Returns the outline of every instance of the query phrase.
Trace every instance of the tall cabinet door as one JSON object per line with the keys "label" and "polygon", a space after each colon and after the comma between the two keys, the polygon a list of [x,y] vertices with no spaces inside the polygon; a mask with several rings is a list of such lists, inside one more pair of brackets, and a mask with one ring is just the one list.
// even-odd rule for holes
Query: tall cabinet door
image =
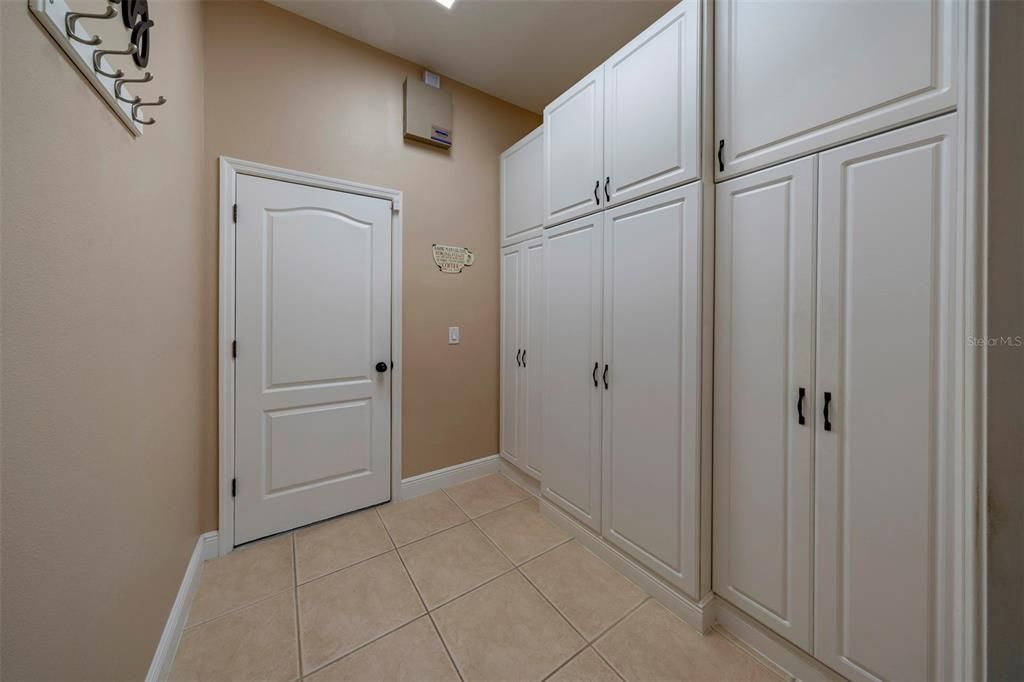
{"label": "tall cabinet door", "polygon": [[502,246],[535,236],[539,236],[544,223],[543,190],[543,127],[538,127],[507,150],[500,156],[501,216]]}
{"label": "tall cabinet door", "polygon": [[599,210],[602,205],[604,112],[603,103],[604,82],[602,65],[544,108],[544,183],[545,225],[551,225]]}
{"label": "tall cabinet door", "polygon": [[544,251],[544,268],[547,283],[544,289],[542,448],[543,468],[541,483],[544,496],[594,530],[600,531],[601,433],[601,412],[600,365],[602,361],[601,317],[602,311],[602,243],[604,214],[596,214],[546,231]]}
{"label": "tall cabinet door", "polygon": [[714,434],[714,591],[808,652],[811,648],[812,581],[812,459],[815,419],[813,402],[815,210],[816,158],[810,157],[717,185],[716,190],[716,258]]}
{"label": "tall cabinet door", "polygon": [[956,107],[956,61],[957,25],[969,3],[950,0],[920,0],[904,2],[767,2],[727,0],[715,3],[715,131],[721,165],[716,164],[716,178],[720,179],[811,153]]}
{"label": "tall cabinet door", "polygon": [[695,183],[605,212],[604,348],[606,361],[601,373],[604,432],[603,529],[604,537],[695,598],[699,590],[700,439],[701,351],[701,183]]}
{"label": "tall cabinet door", "polygon": [[943,624],[951,623],[953,536],[953,425],[949,419],[955,398],[954,341],[956,243],[954,211],[955,115],[948,115],[833,150],[820,156],[817,396],[822,417],[816,420],[815,655],[850,680],[904,680],[949,679],[943,660],[951,654]]}
{"label": "tall cabinet door", "polygon": [[603,198],[613,205],[696,179],[699,175],[700,89],[700,1],[684,0],[610,58],[604,65],[605,91],[605,120]]}
{"label": "tall cabinet door", "polygon": [[522,349],[520,328],[522,319],[521,302],[522,295],[521,283],[522,256],[519,245],[503,249],[501,253],[501,345],[500,436],[500,454],[514,464],[521,466],[521,414],[520,383],[522,379],[521,365]]}
{"label": "tall cabinet door", "polygon": [[522,417],[522,463],[528,473],[540,478],[542,470],[541,448],[543,359],[543,322],[545,281],[544,276],[544,239],[538,238],[523,244],[521,248],[523,281],[522,316],[522,326],[521,331],[523,342],[521,401],[520,413]]}

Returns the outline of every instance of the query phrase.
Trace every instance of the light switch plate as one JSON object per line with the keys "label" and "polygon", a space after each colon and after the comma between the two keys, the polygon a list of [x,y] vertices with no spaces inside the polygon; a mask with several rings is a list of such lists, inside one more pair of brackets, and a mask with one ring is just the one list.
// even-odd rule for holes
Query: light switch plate
{"label": "light switch plate", "polygon": [[458,326],[448,327],[448,344],[460,344],[460,329]]}

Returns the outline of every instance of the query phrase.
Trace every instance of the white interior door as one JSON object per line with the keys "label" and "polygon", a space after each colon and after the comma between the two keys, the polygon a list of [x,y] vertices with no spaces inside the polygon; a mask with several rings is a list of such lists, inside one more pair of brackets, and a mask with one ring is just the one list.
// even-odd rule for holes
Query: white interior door
{"label": "white interior door", "polygon": [[968,3],[951,0],[874,1],[850,0],[835,2],[733,0],[715,3],[715,134],[723,166],[716,163],[716,178],[720,179],[820,150],[956,106],[956,68],[957,22]]}
{"label": "white interior door", "polygon": [[544,289],[544,241],[540,237],[523,244],[523,322],[522,333],[524,349],[523,364],[522,408],[523,420],[523,464],[528,472],[539,478],[542,472],[541,440],[544,360],[543,355]]}
{"label": "white interior door", "polygon": [[544,495],[591,528],[600,531],[601,431],[601,391],[600,387],[602,291],[601,287],[603,214],[597,214],[545,231],[544,266],[546,277],[544,314],[542,436],[543,473],[541,482]]}
{"label": "white interior door", "polygon": [[604,65],[605,97],[605,121],[603,194],[610,206],[699,178],[700,86],[700,1],[684,0],[610,58]]}
{"label": "white interior door", "polygon": [[[237,176],[236,297],[235,467],[237,488],[235,503],[235,545],[390,499],[391,205],[389,201],[243,175]],[[381,362],[389,371],[375,370]]]}
{"label": "white interior door", "polygon": [[700,485],[701,302],[701,183],[693,184],[605,211],[604,344],[606,366],[602,368],[603,420],[603,533],[613,543],[692,596],[698,597]]}
{"label": "white interior door", "polygon": [[716,251],[714,467],[714,591],[807,651],[811,651],[813,450],[815,416],[813,394],[816,157],[812,156],[717,185]]}
{"label": "white interior door", "polygon": [[522,318],[521,301],[522,297],[521,284],[522,256],[520,245],[501,250],[501,369],[500,454],[514,464],[522,466],[520,459],[522,434],[521,421],[522,402],[520,385],[522,380],[522,357],[523,349],[520,329]]}
{"label": "white interior door", "polygon": [[604,113],[603,96],[603,66],[597,69],[544,108],[544,181],[545,225],[551,225],[599,210],[602,205]]}
{"label": "white interior door", "polygon": [[950,420],[955,398],[955,302],[953,286],[957,257],[954,209],[955,141],[956,116],[948,115],[833,150],[819,156],[819,255],[817,386],[820,418],[816,420],[815,467],[815,656],[851,680],[933,680],[954,678],[944,666],[954,650],[946,628],[952,621],[953,580],[954,427]]}

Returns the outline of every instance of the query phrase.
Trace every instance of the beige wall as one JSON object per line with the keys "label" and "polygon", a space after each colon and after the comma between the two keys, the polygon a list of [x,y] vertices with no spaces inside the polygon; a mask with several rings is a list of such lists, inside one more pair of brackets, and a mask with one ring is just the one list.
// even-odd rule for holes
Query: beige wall
{"label": "beige wall", "polygon": [[2,668],[6,679],[141,679],[145,674],[199,532],[211,527],[200,482],[215,454],[216,239],[203,211],[201,12],[197,2],[150,0],[156,20],[151,66],[156,82],[141,92],[166,95],[170,104],[152,113],[160,122],[135,141],[30,15],[24,1],[0,1],[2,16],[2,229],[2,390]]}
{"label": "beige wall", "polygon": [[[498,155],[541,122],[538,116],[445,78],[441,85],[454,94],[454,147],[447,152],[402,140],[402,84],[404,77],[421,78],[422,68],[265,3],[213,2],[205,4],[206,150],[206,213],[210,231],[216,230],[216,158],[223,155],[403,190],[404,194],[404,357],[395,361],[404,361],[403,476],[413,475],[496,453],[498,448],[498,332],[499,272]],[[434,242],[468,246],[477,255],[476,263],[459,275],[442,275],[432,262],[430,247]],[[215,506],[215,460],[208,461],[207,499]],[[447,326],[462,326],[462,344],[447,345]],[[207,509],[212,526],[215,507]]]}

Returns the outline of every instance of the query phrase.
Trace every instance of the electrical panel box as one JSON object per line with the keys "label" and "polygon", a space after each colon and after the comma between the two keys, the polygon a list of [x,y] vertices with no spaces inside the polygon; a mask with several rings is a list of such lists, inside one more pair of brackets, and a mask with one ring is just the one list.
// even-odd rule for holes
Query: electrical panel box
{"label": "electrical panel box", "polygon": [[447,149],[452,146],[452,113],[453,109],[451,93],[412,78],[406,78],[403,86],[404,92],[404,137]]}

